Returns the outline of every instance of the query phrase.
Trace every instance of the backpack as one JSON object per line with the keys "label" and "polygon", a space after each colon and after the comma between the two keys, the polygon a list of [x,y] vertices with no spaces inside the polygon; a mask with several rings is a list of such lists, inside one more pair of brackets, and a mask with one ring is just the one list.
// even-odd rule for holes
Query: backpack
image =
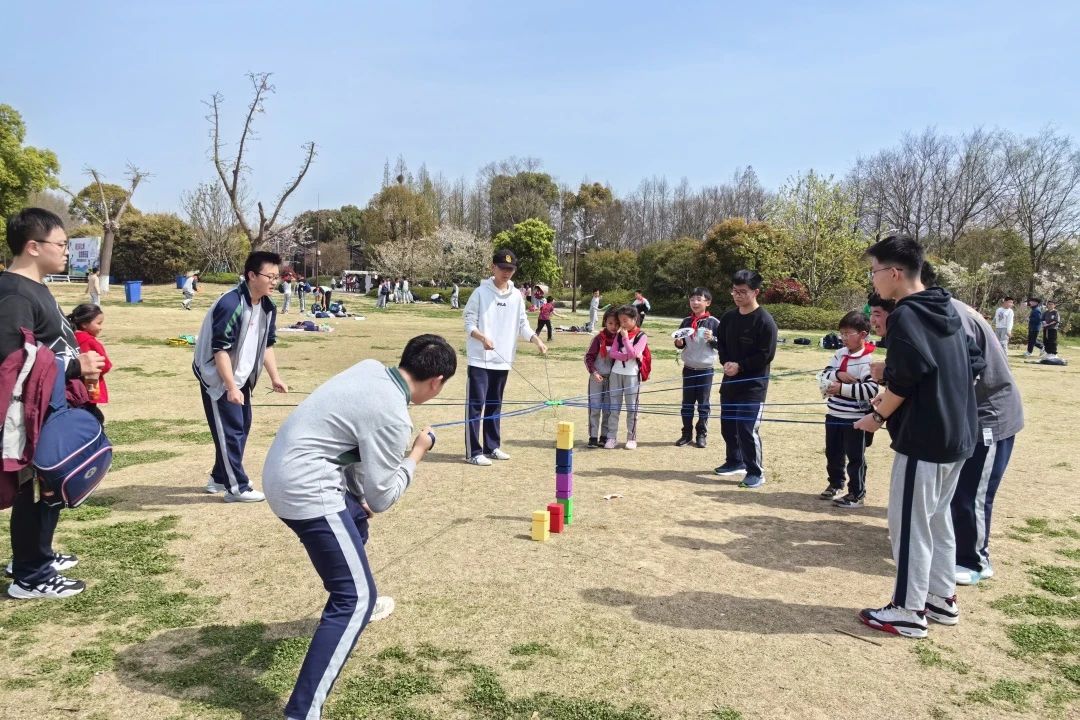
{"label": "backpack", "polygon": [[[642,383],[649,379],[651,372],[651,350],[647,344],[641,358],[638,363],[639,371],[639,378]],[[635,338],[631,345],[636,345],[638,337],[646,337],[644,333],[639,333]]]}
{"label": "backpack", "polygon": [[77,507],[94,492],[110,468],[113,454],[112,447],[101,425],[90,412],[82,408],[69,407],[65,393],[65,361],[61,358],[57,358],[58,369],[49,405],[50,413],[44,422],[34,450],[32,463],[45,488],[57,494],[50,505],[61,505],[71,508]]}
{"label": "backpack", "polygon": [[821,346],[826,349],[835,350],[839,349],[843,344],[839,337],[836,333],[830,333],[823,337],[821,342]]}

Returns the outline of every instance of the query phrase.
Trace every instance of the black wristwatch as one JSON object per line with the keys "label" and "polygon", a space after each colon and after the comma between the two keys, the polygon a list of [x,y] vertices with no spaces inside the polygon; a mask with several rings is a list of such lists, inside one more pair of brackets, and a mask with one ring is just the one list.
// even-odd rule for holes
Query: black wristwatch
{"label": "black wristwatch", "polygon": [[873,419],[880,425],[884,426],[887,420],[887,418],[883,416],[876,410],[872,410],[871,414]]}

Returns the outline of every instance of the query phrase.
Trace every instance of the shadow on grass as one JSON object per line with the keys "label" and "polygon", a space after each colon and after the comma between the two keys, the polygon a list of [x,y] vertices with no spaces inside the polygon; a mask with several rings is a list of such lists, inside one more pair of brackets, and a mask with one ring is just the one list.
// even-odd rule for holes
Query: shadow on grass
{"label": "shadow on grass", "polygon": [[583,599],[594,604],[617,608],[624,607],[630,608],[633,617],[639,621],[682,629],[735,631],[756,634],[806,634],[829,633],[837,627],[855,630],[858,608],[846,608],[827,605],[788,603],[774,599],[741,597],[729,594],[698,591],[684,591],[666,595],[649,595],[608,587],[582,590]]}
{"label": "shadow on grass", "polygon": [[724,521],[679,521],[680,526],[705,530],[720,530],[739,537],[720,543],[697,537],[666,535],[660,539],[668,545],[694,551],[713,551],[722,553],[736,562],[772,570],[788,572],[805,572],[807,568],[835,568],[871,575],[890,577],[896,572],[891,560],[891,550],[885,529],[852,521],[834,520],[801,521],[771,516],[738,516]]}
{"label": "shadow on grass", "polygon": [[[876,506],[865,506],[861,508],[844,509],[833,506],[831,502],[819,498],[816,492],[765,491],[752,492],[745,490],[734,490],[719,489],[694,492],[697,496],[713,498],[717,503],[745,506],[755,505],[769,508],[824,513],[838,518],[849,516],[886,518],[888,508]],[[714,486],[719,483],[711,482]]]}

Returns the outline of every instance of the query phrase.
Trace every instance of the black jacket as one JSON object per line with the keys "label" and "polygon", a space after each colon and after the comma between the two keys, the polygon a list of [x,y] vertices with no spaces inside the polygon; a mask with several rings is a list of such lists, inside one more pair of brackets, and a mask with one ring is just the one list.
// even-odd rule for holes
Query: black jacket
{"label": "black jacket", "polygon": [[721,317],[717,334],[718,361],[722,365],[727,362],[737,362],[740,366],[740,372],[734,377],[723,376],[720,392],[722,399],[755,402],[763,402],[766,397],[771,366],[776,350],[778,330],[773,318],[762,306],[744,316],[737,308],[728,311]]}
{"label": "black jacket", "polygon": [[986,366],[981,351],[963,330],[960,317],[952,306],[949,293],[936,286],[901,299],[887,321],[888,347],[885,362],[885,379],[889,390],[906,399],[889,419],[887,425],[894,450],[915,459],[935,463],[950,463],[971,457],[978,439],[978,421],[974,381]]}

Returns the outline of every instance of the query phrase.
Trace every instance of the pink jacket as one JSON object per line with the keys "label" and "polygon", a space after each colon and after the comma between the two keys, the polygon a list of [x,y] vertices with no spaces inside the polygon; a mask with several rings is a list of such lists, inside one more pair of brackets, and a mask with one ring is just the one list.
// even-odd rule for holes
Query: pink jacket
{"label": "pink jacket", "polygon": [[615,340],[612,344],[609,352],[611,359],[624,361],[631,360],[641,360],[648,342],[647,336],[643,332],[639,331],[629,337],[629,342],[624,345],[624,341],[621,335],[617,335]]}

